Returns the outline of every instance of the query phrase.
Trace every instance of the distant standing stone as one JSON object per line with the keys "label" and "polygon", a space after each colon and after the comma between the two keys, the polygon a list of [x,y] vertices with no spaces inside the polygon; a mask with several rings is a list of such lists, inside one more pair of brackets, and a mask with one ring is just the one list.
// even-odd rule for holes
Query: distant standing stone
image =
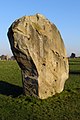
{"label": "distant standing stone", "polygon": [[27,95],[36,96],[34,97],[39,97],[40,99],[44,99],[54,95],[63,91],[65,81],[67,80],[69,71],[68,61],[66,53],[66,50],[62,39],[60,33],[54,24],[53,24],[41,14],[37,14],[33,16],[24,16],[21,18],[13,22],[13,23],[10,27],[8,32],[8,36],[10,43],[12,51],[22,71],[23,80],[23,85],[24,93]]}
{"label": "distant standing stone", "polygon": [[76,54],[75,53],[71,53],[70,59],[71,58],[75,58],[76,56]]}

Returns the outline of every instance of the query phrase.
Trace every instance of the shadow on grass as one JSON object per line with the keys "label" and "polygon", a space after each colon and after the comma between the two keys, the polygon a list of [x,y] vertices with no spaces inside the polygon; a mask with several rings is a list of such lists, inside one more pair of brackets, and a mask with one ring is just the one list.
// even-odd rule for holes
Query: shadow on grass
{"label": "shadow on grass", "polygon": [[22,87],[20,87],[16,85],[11,84],[3,81],[0,81],[0,94],[7,95],[8,96],[17,97],[22,94],[23,94],[23,90]]}
{"label": "shadow on grass", "polygon": [[71,71],[73,70],[69,71],[69,74],[75,74],[73,75],[78,74],[80,75],[80,71]]}

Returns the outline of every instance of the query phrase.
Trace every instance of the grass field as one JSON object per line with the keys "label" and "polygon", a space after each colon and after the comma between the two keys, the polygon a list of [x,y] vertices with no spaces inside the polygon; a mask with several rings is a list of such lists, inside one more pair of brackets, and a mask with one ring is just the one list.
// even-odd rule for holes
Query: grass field
{"label": "grass field", "polygon": [[25,96],[22,93],[22,85],[21,74],[20,69],[15,61],[0,61],[0,120],[80,120],[80,59],[71,59],[69,60],[70,68],[70,75],[68,80],[66,81],[64,91],[61,93],[49,98],[45,100],[40,100],[36,98]]}

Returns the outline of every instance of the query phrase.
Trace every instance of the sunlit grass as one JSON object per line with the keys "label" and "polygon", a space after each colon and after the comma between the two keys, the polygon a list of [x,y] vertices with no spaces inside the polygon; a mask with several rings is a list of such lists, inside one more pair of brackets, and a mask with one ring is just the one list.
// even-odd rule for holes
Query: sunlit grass
{"label": "sunlit grass", "polygon": [[17,63],[15,62],[17,61],[0,61],[0,81],[2,81],[9,82],[9,83],[17,85],[22,86],[21,72],[19,67]]}

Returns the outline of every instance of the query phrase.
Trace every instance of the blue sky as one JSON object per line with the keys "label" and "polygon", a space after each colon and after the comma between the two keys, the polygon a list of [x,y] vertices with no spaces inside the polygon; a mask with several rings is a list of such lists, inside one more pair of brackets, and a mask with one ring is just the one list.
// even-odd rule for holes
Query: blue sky
{"label": "blue sky", "polygon": [[68,56],[73,52],[80,56],[80,0],[4,0],[6,1],[2,0],[0,2],[0,55],[5,54],[11,55],[11,52],[9,42],[7,37],[7,33],[8,29],[12,22],[18,18],[19,18],[25,15],[32,15],[38,13],[40,13],[46,16],[50,21],[56,25],[59,30],[64,41]]}

